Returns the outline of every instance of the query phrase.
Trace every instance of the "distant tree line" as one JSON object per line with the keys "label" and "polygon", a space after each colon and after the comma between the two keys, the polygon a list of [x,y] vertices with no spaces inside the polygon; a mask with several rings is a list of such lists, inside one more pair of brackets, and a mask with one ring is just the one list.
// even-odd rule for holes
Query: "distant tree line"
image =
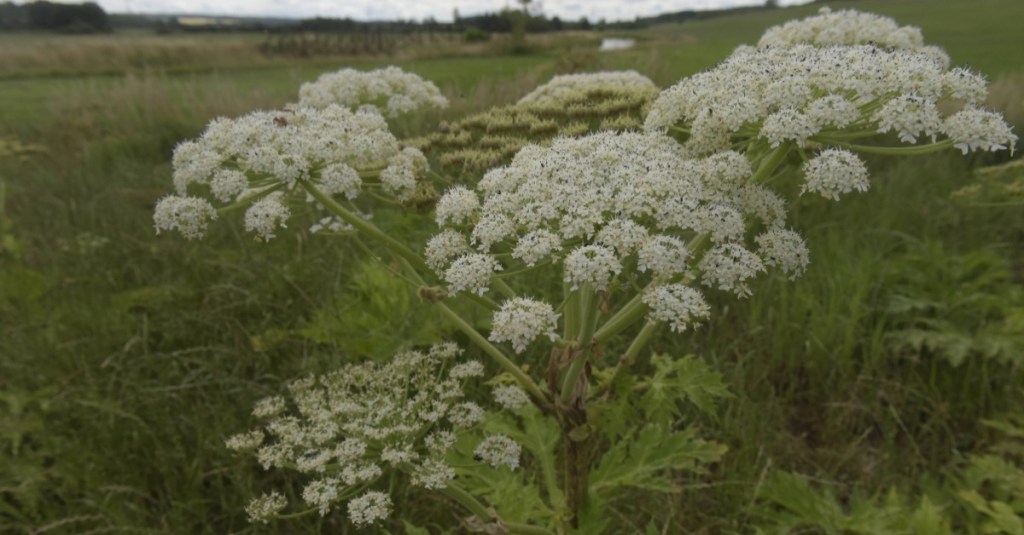
{"label": "distant tree line", "polygon": [[68,4],[43,1],[37,1],[21,5],[10,2],[0,3],[0,29],[13,31],[20,30],[39,30],[69,33],[85,33],[106,32],[112,29],[106,12],[97,4],[92,2],[76,4]]}

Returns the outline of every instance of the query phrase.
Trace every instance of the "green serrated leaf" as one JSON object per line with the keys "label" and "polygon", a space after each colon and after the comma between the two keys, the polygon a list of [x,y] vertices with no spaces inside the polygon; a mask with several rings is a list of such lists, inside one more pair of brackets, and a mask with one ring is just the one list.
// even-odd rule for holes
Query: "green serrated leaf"
{"label": "green serrated leaf", "polygon": [[633,487],[662,492],[677,491],[672,472],[682,470],[700,470],[703,464],[717,461],[727,448],[723,445],[705,441],[697,438],[695,429],[672,431],[666,425],[648,424],[633,435],[626,435],[601,458],[600,463],[590,476],[591,492],[608,492],[620,487]]}
{"label": "green serrated leaf", "polygon": [[713,370],[702,360],[692,355],[677,359],[664,355],[653,355],[650,360],[655,369],[654,375],[640,385],[644,392],[640,400],[640,407],[650,420],[655,422],[666,421],[679,415],[679,403],[685,401],[691,403],[704,413],[713,416],[716,399],[732,397],[720,374]]}

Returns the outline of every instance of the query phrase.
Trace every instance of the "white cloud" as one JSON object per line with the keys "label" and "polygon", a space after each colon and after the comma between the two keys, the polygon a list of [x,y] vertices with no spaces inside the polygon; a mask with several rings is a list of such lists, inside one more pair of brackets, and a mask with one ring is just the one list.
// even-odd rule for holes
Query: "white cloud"
{"label": "white cloud", "polygon": [[[430,16],[441,21],[450,21],[456,8],[462,16],[497,11],[507,6],[516,7],[520,4],[514,0],[348,0],[341,2],[334,0],[99,0],[99,4],[109,12],[156,13],[196,13],[216,15],[261,16],[304,18],[319,16],[332,17],[348,17],[359,20],[421,20]],[[566,20],[577,20],[584,15],[591,20],[631,20],[637,17],[677,11],[711,9],[731,6],[761,4],[764,0],[533,0],[546,15],[560,17]],[[803,3],[810,0],[789,0],[780,3],[789,4]]]}

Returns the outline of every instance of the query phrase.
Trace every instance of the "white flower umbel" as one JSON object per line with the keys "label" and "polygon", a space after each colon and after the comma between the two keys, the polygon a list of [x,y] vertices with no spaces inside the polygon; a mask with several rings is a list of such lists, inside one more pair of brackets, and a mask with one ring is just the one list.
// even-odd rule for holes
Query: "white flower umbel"
{"label": "white flower umbel", "polygon": [[1018,138],[1012,131],[1005,121],[1001,114],[973,108],[968,108],[946,118],[943,129],[948,136],[954,141],[954,146],[966,154],[971,150],[984,150],[988,151],[1003,150],[1009,148],[1012,156]]}
{"label": "white flower umbel", "polygon": [[255,429],[248,432],[230,436],[225,442],[226,448],[236,451],[252,451],[261,446],[265,437],[263,431],[259,429]]}
{"label": "white flower umbel", "polygon": [[643,302],[649,306],[651,317],[656,320],[669,323],[672,330],[680,333],[701,319],[706,319],[710,314],[710,308],[700,292],[682,284],[669,284],[667,285],[659,285],[649,289],[643,294]]}
{"label": "white flower umbel", "polygon": [[437,224],[442,226],[447,224],[460,225],[472,220],[480,208],[480,203],[477,195],[470,190],[463,186],[456,186],[446,192],[436,204],[436,218]]}
{"label": "white flower umbel", "polygon": [[[454,471],[444,459],[452,450],[457,438],[452,428],[468,433],[487,416],[484,407],[465,399],[466,383],[484,373],[482,364],[473,360],[453,365],[452,358],[460,352],[453,343],[436,344],[428,351],[405,351],[384,362],[350,364],[332,373],[300,379],[290,383],[288,399],[277,396],[261,400],[254,411],[267,421],[259,428],[229,439],[229,445],[242,452],[256,448],[255,456],[265,468],[285,468],[316,476],[303,487],[302,500],[322,514],[335,510],[361,488],[380,480],[389,471],[401,471],[411,478],[414,484],[434,489],[442,488],[455,476]],[[354,498],[349,503],[349,512],[362,511],[351,519],[357,524],[368,523],[383,517],[373,512],[383,501],[379,495],[372,498]],[[279,497],[274,499],[274,508],[260,508],[278,510]],[[270,518],[265,515],[255,515],[256,519]]]}
{"label": "white flower umbel", "polygon": [[545,336],[554,341],[558,336],[556,332],[559,315],[555,313],[553,307],[548,303],[527,298],[516,297],[503,303],[500,310],[494,313],[493,324],[489,339],[496,342],[511,342],[516,353],[522,353],[531,341],[540,336]]}
{"label": "white flower umbel", "polygon": [[386,191],[395,194],[400,201],[408,200],[414,192],[416,187],[416,177],[424,172],[428,166],[426,158],[419,149],[407,147],[389,159],[387,167],[380,173],[380,179]]}
{"label": "white flower umbel", "polygon": [[[253,216],[276,217],[271,221],[247,220],[247,226],[265,240],[274,236],[273,228],[284,227],[290,212],[280,210],[280,206],[302,206],[308,195],[299,183],[313,185],[327,196],[343,196],[350,200],[359,196],[365,177],[379,177],[379,185],[403,202],[416,190],[417,177],[424,174],[427,163],[422,154],[414,147],[401,150],[397,140],[390,132],[386,121],[377,113],[354,113],[343,107],[334,105],[319,109],[301,107],[291,110],[253,112],[234,119],[220,118],[213,120],[199,138],[181,143],[176,147],[172,163],[174,184],[178,195],[167,198],[202,199],[189,195],[190,190],[205,193],[220,203],[248,203],[262,200],[266,202]],[[166,215],[171,205],[166,203],[154,217],[158,229],[175,228],[190,238],[200,237],[208,218],[182,219],[171,227]],[[267,191],[275,191],[280,202],[272,207]],[[197,214],[210,212],[205,206]],[[319,228],[329,228],[330,224],[321,224]]]}
{"label": "white flower umbel", "polygon": [[392,502],[389,495],[379,491],[369,491],[358,497],[351,499],[348,504],[348,515],[351,522],[355,525],[359,527],[372,524],[380,520],[387,518],[391,514]]}
{"label": "white flower umbel", "polygon": [[571,284],[573,290],[577,289],[581,283],[591,283],[596,290],[606,290],[613,276],[621,272],[622,267],[613,250],[603,246],[595,245],[577,247],[567,255],[564,262],[565,268],[564,281]]}
{"label": "white flower umbel", "polygon": [[795,279],[805,273],[809,260],[809,254],[803,238],[798,234],[790,230],[776,228],[771,229],[755,238],[758,248],[758,255],[766,265],[780,268],[785,273],[789,275],[791,279]]}
{"label": "white flower umbel", "polygon": [[833,11],[826,7],[821,9],[818,15],[792,21],[767,29],[758,43],[758,47],[787,47],[799,44],[811,44],[820,46],[874,44],[881,47],[916,50],[924,47],[924,40],[919,28],[912,26],[899,26],[893,19],[879,15],[851,10]]}
{"label": "white flower umbel", "polygon": [[[760,219],[768,229],[785,226],[785,206],[780,198],[764,186],[752,183],[753,169],[744,154],[730,151],[699,159],[691,159],[674,139],[660,134],[600,133],[584,137],[555,139],[549,147],[529,146],[520,151],[508,166],[488,171],[474,191],[462,186],[451,189],[438,204],[437,220],[444,229],[428,243],[427,260],[448,284],[450,293],[466,290],[482,294],[491,286],[491,279],[499,266],[507,271],[509,279],[523,270],[545,269],[547,264],[562,270],[562,279],[570,290],[578,290],[586,284],[595,291],[610,291],[619,276],[636,284],[667,283],[692,270],[687,243],[699,234],[716,244],[744,243],[750,218]],[[501,314],[495,320],[495,341],[512,341],[516,352],[523,351],[531,339],[522,334],[516,342],[510,322]],[[534,329],[535,325],[519,322],[520,328]]]}
{"label": "white flower umbel", "polygon": [[[671,128],[682,129],[686,147],[699,154],[726,149],[731,143],[759,138],[773,147],[789,142],[843,143],[842,133],[894,132],[904,143],[916,143],[921,138],[955,137],[943,125],[943,115],[935,103],[945,99],[975,107],[985,96],[985,79],[964,69],[948,70],[948,61],[927,48],[885,48],[869,44],[818,47],[808,44],[741,48],[714,69],[689,77],[662,92],[647,115],[645,130],[662,131]],[[998,119],[987,125],[995,138],[1005,138],[1005,123]]]}
{"label": "white flower umbel", "polygon": [[538,87],[520,99],[518,104],[555,104],[566,101],[568,97],[592,90],[627,89],[638,90],[656,94],[658,90],[657,86],[648,78],[635,71],[609,71],[589,73],[557,75],[548,82]]}
{"label": "white flower umbel", "polygon": [[862,160],[855,154],[849,151],[840,149],[826,149],[803,165],[803,170],[805,181],[801,192],[814,192],[833,200],[839,200],[840,195],[856,190],[862,192],[867,191],[870,186],[868,169]]}
{"label": "white flower umbel", "polygon": [[735,293],[738,297],[747,297],[751,295],[747,281],[765,270],[763,262],[757,255],[738,244],[723,244],[708,251],[702,259],[699,266],[702,273],[702,280],[703,284]]}
{"label": "white flower umbel", "polygon": [[453,294],[463,291],[468,291],[482,295],[487,291],[492,276],[496,271],[500,271],[502,268],[495,258],[488,255],[474,253],[465,255],[455,260],[445,272],[444,276],[449,285],[449,291]]}
{"label": "white flower umbel", "polygon": [[513,385],[501,385],[494,388],[493,393],[495,402],[504,407],[510,409],[517,409],[530,402],[526,393],[520,387]]}
{"label": "white flower umbel", "polygon": [[521,453],[521,447],[516,441],[505,435],[491,435],[484,439],[477,447],[474,452],[475,456],[479,459],[493,467],[497,468],[503,465],[514,471],[519,465]]}
{"label": "white flower umbel", "polygon": [[246,507],[246,512],[250,522],[258,522],[266,524],[280,513],[287,505],[287,500],[282,494],[276,491],[273,491],[252,500]]}
{"label": "white flower umbel", "polygon": [[444,108],[448,106],[448,101],[433,83],[413,73],[408,73],[395,66],[390,66],[385,68],[364,72],[348,68],[335,72],[322,74],[316,82],[305,83],[300,87],[298,105],[316,108],[325,108],[331,105],[342,105],[354,110],[369,105],[393,118],[423,107]]}
{"label": "white flower umbel", "polygon": [[154,211],[154,223],[157,234],[162,230],[178,230],[186,239],[194,239],[203,237],[210,221],[217,219],[217,212],[211,204],[204,199],[196,197],[185,197],[170,195],[159,200]]}
{"label": "white flower umbel", "polygon": [[252,204],[245,212],[245,230],[256,233],[256,238],[268,241],[275,236],[274,232],[277,227],[286,228],[286,222],[290,214],[289,208],[282,201],[284,195],[280,192],[274,192]]}
{"label": "white flower umbel", "polygon": [[427,265],[436,271],[442,269],[452,260],[465,254],[471,252],[467,238],[463,234],[451,229],[447,229],[442,232],[434,236],[428,241],[424,254]]}

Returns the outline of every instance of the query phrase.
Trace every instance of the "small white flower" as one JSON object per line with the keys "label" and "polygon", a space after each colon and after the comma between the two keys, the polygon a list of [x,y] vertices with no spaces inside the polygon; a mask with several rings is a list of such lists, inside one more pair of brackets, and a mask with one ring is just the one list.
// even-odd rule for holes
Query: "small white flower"
{"label": "small white flower", "polygon": [[425,437],[424,441],[427,448],[436,455],[441,455],[450,449],[455,443],[457,439],[456,435],[451,430],[439,430],[431,433]]}
{"label": "small white flower", "polygon": [[809,103],[805,113],[818,130],[828,126],[842,128],[856,121],[861,116],[857,105],[840,95],[827,95]]}
{"label": "small white flower", "polygon": [[785,108],[770,115],[765,119],[760,132],[760,136],[768,141],[771,147],[777,147],[785,141],[794,141],[799,145],[803,145],[807,138],[815,134],[819,129],[808,116],[792,108]]}
{"label": "small white flower", "polygon": [[778,267],[794,280],[805,272],[809,261],[809,254],[805,243],[802,237],[794,231],[776,228],[771,229],[755,238],[758,248],[758,255],[766,265]]}
{"label": "small white flower", "polygon": [[738,297],[747,297],[751,294],[747,281],[765,270],[762,260],[755,254],[737,244],[721,244],[706,252],[699,265],[703,284],[734,292]]}
{"label": "small white flower", "polygon": [[182,197],[170,195],[159,200],[154,211],[154,222],[158,235],[161,230],[177,230],[187,239],[193,239],[200,238],[205,234],[209,221],[217,219],[217,212],[211,204],[204,199],[196,197]]}
{"label": "small white flower", "polygon": [[683,241],[676,237],[663,235],[656,235],[647,240],[639,249],[637,270],[641,272],[651,270],[656,278],[664,279],[686,271],[686,261],[689,254]]}
{"label": "small white flower", "polygon": [[471,360],[453,366],[449,372],[449,377],[453,379],[462,379],[472,377],[480,377],[484,375],[485,370],[483,364],[475,360]]}
{"label": "small white flower", "polygon": [[956,147],[966,154],[971,150],[984,150],[989,151],[1002,150],[1009,147],[1012,155],[1018,138],[1000,114],[980,109],[968,108],[946,118],[943,127],[943,132],[954,141]]}
{"label": "small white flower", "polygon": [[282,413],[286,406],[286,402],[284,398],[280,396],[270,396],[261,399],[257,402],[251,414],[258,418],[268,418],[276,416]]}
{"label": "small white flower", "polygon": [[348,513],[350,521],[357,526],[360,527],[371,524],[388,517],[391,513],[392,503],[390,497],[386,494],[379,491],[369,491],[360,496],[352,499],[348,502]]}
{"label": "small white flower", "polygon": [[486,437],[477,447],[474,451],[475,457],[495,468],[505,465],[514,470],[518,467],[521,454],[521,446],[516,442],[507,436],[498,434]]}
{"label": "small white flower", "polygon": [[447,191],[439,200],[436,206],[436,221],[439,226],[450,224],[457,225],[466,223],[472,220],[480,207],[480,203],[476,194],[463,186],[456,186]]}
{"label": "small white flower", "polygon": [[611,278],[622,270],[622,266],[612,250],[606,247],[597,245],[590,245],[576,248],[567,255],[564,261],[564,281],[572,284],[571,289],[575,290],[583,283],[591,283],[596,290],[606,290]]}
{"label": "small white flower", "polygon": [[274,231],[277,227],[286,228],[286,222],[291,213],[288,207],[282,202],[283,194],[279,192],[275,192],[253,203],[245,212],[245,230],[258,234],[256,238],[268,241],[275,236]]}
{"label": "small white flower", "polygon": [[357,197],[362,183],[362,179],[352,167],[343,163],[337,163],[329,165],[320,172],[318,188],[326,195],[336,195],[340,194],[349,199],[353,199]]}
{"label": "small white flower", "polygon": [[510,409],[518,409],[530,401],[527,395],[520,387],[513,385],[501,385],[494,388],[493,393],[495,402],[504,407]]}
{"label": "small white flower", "polygon": [[424,463],[416,468],[412,473],[411,482],[414,485],[423,487],[432,490],[447,488],[447,482],[455,479],[455,473],[453,469],[441,460],[437,459],[427,459]]}
{"label": "small white flower", "polygon": [[595,239],[596,243],[613,248],[618,255],[625,256],[634,253],[648,238],[648,230],[631,219],[615,219],[608,222],[597,234]]}
{"label": "small white flower", "polygon": [[492,328],[489,339],[495,342],[511,342],[516,353],[522,353],[532,340],[540,336],[546,336],[552,340],[557,339],[556,327],[559,315],[555,313],[553,307],[548,303],[527,298],[517,297],[506,301],[502,304],[501,309],[494,314]]}
{"label": "small white flower", "polygon": [[803,167],[805,182],[802,188],[802,192],[814,192],[833,200],[838,200],[841,194],[845,194],[855,190],[862,192],[867,191],[870,185],[868,179],[869,175],[866,165],[857,155],[849,151],[841,149],[826,149],[814,158],[806,162]]}
{"label": "small white flower", "polygon": [[277,491],[273,491],[268,494],[264,494],[259,497],[252,500],[245,508],[247,514],[250,522],[260,522],[266,524],[280,513],[287,505],[286,498]]}
{"label": "small white flower", "polygon": [[214,171],[210,184],[211,192],[219,201],[227,203],[235,199],[248,188],[248,179],[245,174],[237,170],[220,168]]}
{"label": "small white flower", "polygon": [[449,291],[453,295],[461,291],[468,291],[483,295],[488,289],[492,275],[502,269],[499,263],[493,257],[483,254],[472,253],[463,256],[455,260],[445,272],[444,277],[449,284]]}
{"label": "small white flower", "polygon": [[446,229],[434,236],[428,242],[424,254],[427,265],[436,271],[440,271],[453,259],[470,252],[468,241],[464,235],[452,229]]}
{"label": "small white flower", "polygon": [[872,117],[878,123],[878,132],[883,133],[895,130],[901,141],[908,143],[916,143],[918,136],[922,134],[933,137],[942,129],[942,119],[933,101],[913,94],[904,94],[890,100]]}
{"label": "small white flower", "polygon": [[447,417],[450,422],[455,426],[464,428],[471,427],[483,421],[485,413],[479,405],[473,402],[464,402],[452,406],[449,410]]}
{"label": "small white flower", "polygon": [[529,232],[521,236],[512,252],[512,257],[521,260],[528,266],[532,267],[543,258],[555,252],[561,250],[561,240],[559,236],[546,229],[538,229]]}
{"label": "small white flower", "polygon": [[657,285],[645,292],[642,298],[644,303],[650,307],[651,317],[660,321],[668,322],[672,330],[676,332],[681,332],[700,319],[706,319],[710,314],[710,308],[700,292],[682,284]]}
{"label": "small white flower", "polygon": [[228,449],[235,451],[245,451],[254,450],[262,445],[264,438],[264,432],[260,429],[256,429],[248,432],[231,436],[227,439],[225,444]]}
{"label": "small white flower", "polygon": [[311,506],[317,508],[321,516],[325,516],[331,509],[339,497],[339,489],[341,482],[334,478],[323,478],[311,482],[305,486],[302,493],[302,497],[305,502]]}

